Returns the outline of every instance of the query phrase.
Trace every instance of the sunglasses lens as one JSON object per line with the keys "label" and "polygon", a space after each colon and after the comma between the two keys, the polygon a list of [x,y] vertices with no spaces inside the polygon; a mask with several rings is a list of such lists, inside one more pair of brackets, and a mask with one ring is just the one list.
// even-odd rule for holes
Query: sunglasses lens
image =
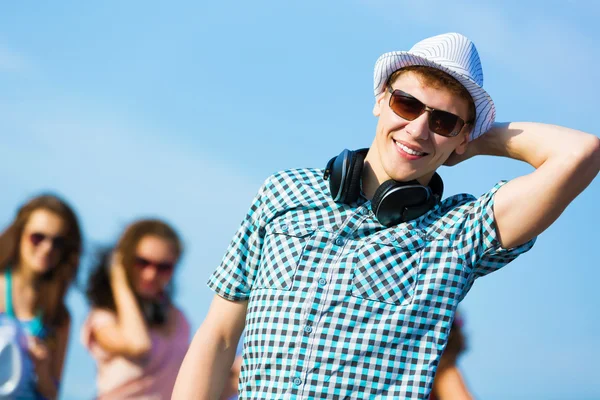
{"label": "sunglasses lens", "polygon": [[57,237],[53,239],[53,248],[58,249],[62,249],[65,247],[66,243],[66,239],[63,237]]}
{"label": "sunglasses lens", "polygon": [[457,130],[457,124],[459,120],[459,117],[453,114],[443,111],[436,110],[431,113],[429,120],[429,127],[431,131],[440,135],[445,136],[452,136]]}
{"label": "sunglasses lens", "polygon": [[151,266],[155,266],[157,271],[160,273],[170,273],[174,268],[174,264],[167,262],[156,263],[146,259],[142,257],[136,257],[134,262],[137,267],[143,269]]}
{"label": "sunglasses lens", "polygon": [[35,246],[37,246],[45,239],[45,235],[40,233],[34,233],[30,235],[30,239],[31,243]]}
{"label": "sunglasses lens", "polygon": [[140,268],[144,268],[149,266],[151,263],[150,261],[144,258],[136,256],[134,262],[135,266]]}
{"label": "sunglasses lens", "polygon": [[394,91],[390,99],[390,108],[399,116],[407,120],[411,121],[415,119],[420,115],[421,115],[424,109],[424,104],[415,98],[402,95],[399,91]]}
{"label": "sunglasses lens", "polygon": [[169,273],[174,269],[174,265],[170,263],[159,263],[158,265],[157,263],[157,268],[160,273]]}

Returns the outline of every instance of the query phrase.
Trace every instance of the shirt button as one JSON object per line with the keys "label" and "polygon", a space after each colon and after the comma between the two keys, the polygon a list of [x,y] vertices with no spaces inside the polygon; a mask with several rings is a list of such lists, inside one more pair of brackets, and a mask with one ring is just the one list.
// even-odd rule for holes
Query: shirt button
{"label": "shirt button", "polygon": [[310,334],[312,331],[312,327],[308,325],[304,327],[304,332],[308,334]]}
{"label": "shirt button", "polygon": [[343,238],[339,237],[335,240],[335,244],[339,246],[341,246],[345,243],[344,242]]}
{"label": "shirt button", "polygon": [[293,381],[294,385],[299,386],[302,384],[302,380],[299,378],[295,378]]}
{"label": "shirt button", "polygon": [[285,224],[281,226],[281,230],[284,232],[288,231],[288,225]]}
{"label": "shirt button", "polygon": [[319,286],[323,287],[327,284],[327,280],[324,278],[320,278],[318,281]]}
{"label": "shirt button", "polygon": [[365,215],[366,211],[366,209],[362,208],[358,210],[358,214],[361,215]]}

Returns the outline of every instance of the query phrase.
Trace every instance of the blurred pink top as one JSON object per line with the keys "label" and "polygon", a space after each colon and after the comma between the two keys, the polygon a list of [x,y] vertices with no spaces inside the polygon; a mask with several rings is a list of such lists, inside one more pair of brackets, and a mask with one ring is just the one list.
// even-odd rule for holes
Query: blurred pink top
{"label": "blurred pink top", "polygon": [[110,323],[116,322],[116,315],[108,310],[93,309],[82,327],[81,340],[97,363],[97,383],[98,399],[170,399],[179,369],[188,348],[190,336],[190,329],[189,324],[182,312],[175,308],[176,319],[175,330],[168,338],[151,329],[152,349],[149,355],[142,361],[134,361],[121,356],[115,356],[103,350],[94,339],[91,329]]}

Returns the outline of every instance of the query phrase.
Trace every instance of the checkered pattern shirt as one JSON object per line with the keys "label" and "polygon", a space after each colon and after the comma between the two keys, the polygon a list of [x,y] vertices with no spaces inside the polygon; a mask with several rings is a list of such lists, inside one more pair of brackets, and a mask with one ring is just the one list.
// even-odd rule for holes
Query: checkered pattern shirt
{"label": "checkered pattern shirt", "polygon": [[321,169],[298,169],[281,172],[270,177],[260,189],[218,268],[209,279],[208,286],[227,300],[248,300],[242,370],[240,378],[240,399],[426,399],[430,393],[438,361],[446,345],[456,308],[476,279],[502,267],[533,246],[533,240],[514,249],[501,249],[494,227],[493,196],[503,182],[479,198],[464,194],[448,198],[418,219],[389,228],[381,225],[371,212],[370,202],[363,198],[350,205],[333,202]]}

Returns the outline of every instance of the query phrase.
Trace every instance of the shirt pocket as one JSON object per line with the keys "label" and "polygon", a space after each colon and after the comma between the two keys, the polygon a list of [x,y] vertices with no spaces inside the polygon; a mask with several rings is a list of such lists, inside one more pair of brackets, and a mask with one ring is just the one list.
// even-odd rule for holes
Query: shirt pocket
{"label": "shirt pocket", "polygon": [[386,231],[368,239],[355,258],[355,262],[351,287],[353,296],[374,301],[402,306],[410,304],[413,300],[415,289],[418,279],[419,267],[423,249],[426,243],[420,231],[407,231],[396,233]]}
{"label": "shirt pocket", "polygon": [[294,276],[296,272],[300,261],[308,243],[315,231],[314,226],[296,222],[284,221],[280,221],[271,224],[266,227],[265,237],[261,253],[261,259],[256,286],[258,288],[276,289],[287,290],[291,289]]}

